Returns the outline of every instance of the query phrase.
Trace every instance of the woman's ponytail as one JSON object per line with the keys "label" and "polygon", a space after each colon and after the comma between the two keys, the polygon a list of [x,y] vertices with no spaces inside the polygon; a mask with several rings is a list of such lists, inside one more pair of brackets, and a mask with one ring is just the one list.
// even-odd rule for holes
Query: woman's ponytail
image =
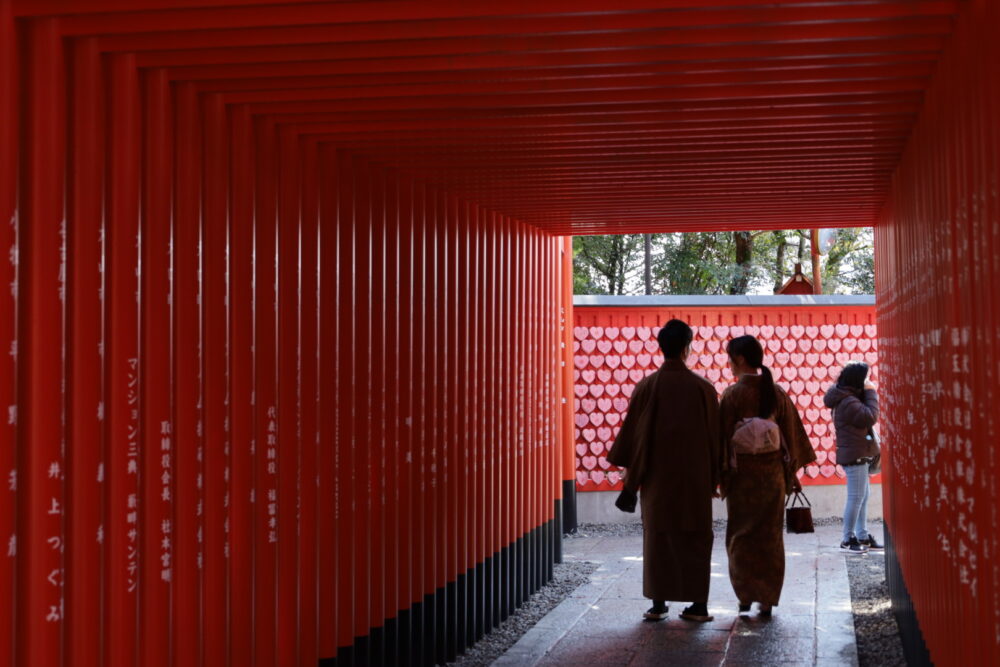
{"label": "woman's ponytail", "polygon": [[745,335],[730,340],[727,345],[727,352],[730,357],[741,356],[749,367],[761,370],[761,380],[758,416],[762,418],[769,418],[775,413],[777,404],[774,380],[771,372],[763,363],[763,348],[760,343],[754,336]]}

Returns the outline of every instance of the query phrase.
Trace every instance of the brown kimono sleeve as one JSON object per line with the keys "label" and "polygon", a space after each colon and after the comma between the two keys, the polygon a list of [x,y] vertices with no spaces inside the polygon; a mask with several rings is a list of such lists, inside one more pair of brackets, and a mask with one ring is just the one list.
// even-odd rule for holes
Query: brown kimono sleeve
{"label": "brown kimono sleeve", "polygon": [[797,409],[792,401],[784,391],[778,388],[778,407],[776,413],[779,427],[787,445],[789,456],[789,462],[786,468],[786,480],[789,493],[795,478],[795,474],[799,469],[808,464],[816,461],[816,455]]}
{"label": "brown kimono sleeve", "polygon": [[722,471],[721,462],[722,443],[720,433],[720,409],[718,396],[714,388],[709,385],[704,387],[706,408],[706,427],[712,464],[712,491],[720,484]]}
{"label": "brown kimono sleeve", "polygon": [[719,429],[718,434],[719,448],[718,452],[719,456],[718,462],[720,473],[720,491],[723,499],[726,495],[726,486],[731,473],[730,462],[732,453],[731,446],[731,439],[738,417],[737,407],[733,389],[729,388],[724,392],[720,402],[719,417]]}
{"label": "brown kimono sleeve", "polygon": [[630,401],[627,413],[621,428],[606,458],[611,464],[627,469],[624,484],[626,489],[634,492],[638,490],[643,473],[642,466],[644,450],[650,424],[651,405],[653,401],[654,373],[637,384]]}

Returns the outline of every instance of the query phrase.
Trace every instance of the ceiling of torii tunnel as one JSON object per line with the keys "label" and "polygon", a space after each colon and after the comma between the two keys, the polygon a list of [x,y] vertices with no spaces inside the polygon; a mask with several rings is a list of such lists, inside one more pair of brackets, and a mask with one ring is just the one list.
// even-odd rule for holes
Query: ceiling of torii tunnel
{"label": "ceiling of torii tunnel", "polygon": [[316,137],[374,163],[392,166],[467,199],[555,233],[604,233],[626,231],[855,226],[873,225],[962,0],[824,1],[583,0],[316,2],[196,1],[194,0],[15,2],[15,15],[60,15],[60,32],[71,37],[95,37],[101,52],[132,53],[141,68],[163,68],[173,82],[192,82],[201,93],[219,93],[226,105],[247,105],[253,114]]}

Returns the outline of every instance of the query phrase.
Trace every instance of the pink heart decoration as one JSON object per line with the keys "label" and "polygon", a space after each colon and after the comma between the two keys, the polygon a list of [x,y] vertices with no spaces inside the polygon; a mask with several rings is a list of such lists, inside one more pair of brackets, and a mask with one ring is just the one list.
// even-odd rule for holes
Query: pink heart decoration
{"label": "pink heart decoration", "polygon": [[625,381],[628,377],[628,371],[624,369],[617,369],[613,371],[613,377],[616,382],[620,383]]}
{"label": "pink heart decoration", "polygon": [[774,328],[774,332],[777,337],[783,339],[787,337],[789,333],[788,327],[784,326],[777,326]]}
{"label": "pink heart decoration", "polygon": [[828,454],[825,450],[816,451],[816,459],[817,463],[822,464],[826,462]]}
{"label": "pink heart decoration", "polygon": [[721,379],[721,371],[716,368],[711,368],[706,371],[705,376],[708,380],[712,381],[713,383]]}
{"label": "pink heart decoration", "polygon": [[582,466],[588,470],[592,470],[596,467],[597,463],[597,458],[594,456],[584,456],[581,460]]}
{"label": "pink heart decoration", "polygon": [[810,366],[816,366],[819,360],[820,355],[816,353],[807,353],[805,356],[805,362]]}
{"label": "pink heart decoration", "polygon": [[617,413],[613,412],[612,413],[608,413],[605,417],[607,423],[611,426],[615,426],[619,423],[621,419],[621,415]]}
{"label": "pink heart decoration", "polygon": [[805,394],[796,396],[796,401],[802,408],[806,408],[813,403],[813,397]]}
{"label": "pink heart decoration", "polygon": [[814,422],[818,420],[820,416],[819,411],[814,409],[806,409],[806,420],[810,422]]}
{"label": "pink heart decoration", "polygon": [[814,432],[817,436],[823,436],[827,433],[828,429],[828,424],[821,422],[816,424],[815,423]]}
{"label": "pink heart decoration", "polygon": [[613,347],[616,353],[621,354],[625,353],[628,349],[628,345],[626,341],[619,340],[614,342]]}
{"label": "pink heart decoration", "polygon": [[649,340],[651,341],[646,341],[645,346],[645,350],[651,354],[655,354],[660,349],[657,340]]}
{"label": "pink heart decoration", "polygon": [[861,338],[856,341],[857,347],[860,351],[865,352],[871,349],[872,345],[872,341],[867,338]]}
{"label": "pink heart decoration", "polygon": [[731,326],[730,329],[729,334],[734,338],[740,337],[747,334],[746,333],[745,327],[741,326]]}
{"label": "pink heart decoration", "polygon": [[592,384],[596,376],[596,371],[589,369],[581,371],[580,375],[586,384]]}
{"label": "pink heart decoration", "polygon": [[826,449],[832,449],[835,445],[835,439],[830,436],[821,437],[821,446]]}
{"label": "pink heart decoration", "polygon": [[815,394],[819,392],[821,388],[820,382],[815,381],[807,381],[805,387],[806,391],[811,394]]}
{"label": "pink heart decoration", "polygon": [[616,338],[619,334],[619,329],[616,327],[606,327],[604,332],[606,337],[610,339]]}
{"label": "pink heart decoration", "polygon": [[590,337],[594,339],[600,339],[603,335],[604,331],[602,327],[598,327],[590,327],[588,331],[589,331]]}
{"label": "pink heart decoration", "polygon": [[[601,454],[605,451],[604,443],[598,440],[591,443],[589,448],[592,453],[596,456]],[[600,434],[600,428],[597,433]],[[598,435],[598,439],[600,436]]]}
{"label": "pink heart decoration", "polygon": [[621,389],[623,394],[627,397],[631,396],[634,390],[634,385],[622,385]]}
{"label": "pink heart decoration", "polygon": [[635,355],[643,351],[644,345],[643,341],[637,340],[630,341],[628,346],[630,351]]}
{"label": "pink heart decoration", "polygon": [[809,352],[812,348],[812,341],[809,339],[802,339],[798,341],[798,347],[799,351],[805,353]]}
{"label": "pink heart decoration", "polygon": [[835,356],[829,353],[825,353],[820,355],[820,361],[824,366],[829,367],[833,365],[835,360]]}
{"label": "pink heart decoration", "polygon": [[597,354],[599,355],[590,355],[588,358],[590,365],[595,368],[598,368],[604,365],[604,361],[605,359],[604,355]]}
{"label": "pink heart decoration", "polygon": [[573,331],[574,337],[578,340],[584,340],[587,336],[587,329],[584,327],[574,327]]}
{"label": "pink heart decoration", "polygon": [[791,335],[795,338],[801,338],[805,332],[805,327],[800,325],[794,325],[789,328]]}
{"label": "pink heart decoration", "polygon": [[[804,382],[800,381],[802,380],[788,378],[790,379],[790,385],[791,389],[794,394],[801,394],[805,387]],[[792,370],[793,374],[793,378],[797,374],[795,369],[784,369],[787,370]]]}
{"label": "pink heart decoration", "polygon": [[821,380],[825,379],[829,375],[827,368],[819,366],[813,369],[815,377]]}
{"label": "pink heart decoration", "polygon": [[593,412],[596,407],[596,401],[592,399],[583,399],[581,403],[582,408],[583,412],[588,414],[591,412]]}
{"label": "pink heart decoration", "polygon": [[729,335],[730,327],[724,325],[720,325],[714,327],[713,331],[716,337],[726,339]]}
{"label": "pink heart decoration", "polygon": [[786,366],[788,363],[790,358],[789,354],[783,352],[779,352],[774,355],[775,362],[779,366]]}
{"label": "pink heart decoration", "polygon": [[581,349],[588,354],[593,353],[597,346],[597,342],[593,340],[584,340],[581,344]]}
{"label": "pink heart decoration", "polygon": [[691,349],[695,354],[699,354],[704,351],[705,345],[705,341],[696,339],[691,341]]}
{"label": "pink heart decoration", "polygon": [[574,353],[575,353],[579,352],[580,348],[580,342],[575,340],[573,342],[573,346],[572,348]]}
{"label": "pink heart decoration", "polygon": [[728,364],[728,355],[723,352],[715,354],[713,358],[716,365],[720,366],[724,366]]}
{"label": "pink heart decoration", "polygon": [[777,352],[781,349],[782,345],[780,340],[775,339],[771,339],[767,340],[766,345],[767,349],[772,353]]}
{"label": "pink heart decoration", "polygon": [[582,434],[584,439],[588,442],[593,442],[596,437],[596,430],[588,428],[582,430]]}
{"label": "pink heart decoration", "polygon": [[637,383],[642,380],[645,376],[645,372],[639,369],[635,369],[630,371],[629,372],[629,378],[633,383]]}
{"label": "pink heart decoration", "polygon": [[813,373],[813,368],[806,366],[799,366],[798,371],[799,377],[804,380],[811,380]]}
{"label": "pink heart decoration", "polygon": [[877,353],[873,352],[869,352],[864,354],[864,358],[867,364],[871,366],[877,363],[878,359]]}
{"label": "pink heart decoration", "polygon": [[640,354],[636,357],[639,365],[643,367],[649,367],[651,360],[651,356],[647,354]]}
{"label": "pink heart decoration", "polygon": [[698,359],[699,362],[702,367],[707,368],[712,366],[714,361],[712,355],[708,354],[706,355],[700,355]]}
{"label": "pink heart decoration", "polygon": [[588,385],[580,384],[574,386],[574,394],[581,398],[586,395],[588,389]]}
{"label": "pink heart decoration", "polygon": [[586,414],[576,414],[574,417],[574,421],[577,427],[582,428],[588,424],[589,420]]}
{"label": "pink heart decoration", "polygon": [[848,338],[843,341],[843,348],[849,352],[853,352],[857,347],[857,343],[856,339]]}
{"label": "pink heart decoration", "polygon": [[789,358],[792,365],[796,366],[800,366],[804,363],[805,359],[803,354],[796,352],[791,353]]}
{"label": "pink heart decoration", "polygon": [[834,475],[836,471],[836,468],[828,463],[821,466],[820,469],[821,474],[825,477],[830,477]]}
{"label": "pink heart decoration", "polygon": [[602,468],[606,470],[611,467],[611,465],[604,456],[598,457],[598,465]]}
{"label": "pink heart decoration", "polygon": [[805,474],[814,479],[819,475],[819,470],[818,466],[814,465],[808,465],[805,469]]}
{"label": "pink heart decoration", "polygon": [[586,367],[588,358],[585,356],[574,356],[574,366],[578,368],[578,369],[582,369]]}
{"label": "pink heart decoration", "polygon": [[824,339],[817,339],[813,341],[813,349],[818,352],[822,352],[827,349],[828,341]]}
{"label": "pink heart decoration", "polygon": [[834,326],[835,331],[837,336],[841,338],[846,337],[850,333],[850,329],[849,325],[843,323],[839,323]]}
{"label": "pink heart decoration", "polygon": [[836,454],[836,450],[829,452],[828,457],[831,463],[836,464],[837,457]]}
{"label": "pink heart decoration", "polygon": [[605,481],[606,477],[605,473],[602,471],[595,471],[590,474],[592,480],[597,484],[601,484]]}
{"label": "pink heart decoration", "polygon": [[852,337],[856,338],[861,337],[864,333],[864,326],[860,325],[851,325],[849,330]]}
{"label": "pink heart decoration", "polygon": [[804,423],[803,426],[804,429],[808,436],[812,434],[812,424],[808,423]]}
{"label": "pink heart decoration", "polygon": [[697,330],[699,337],[703,339],[708,339],[712,337],[713,333],[713,329],[710,327],[700,326]]}
{"label": "pink heart decoration", "polygon": [[871,338],[876,338],[877,334],[877,325],[864,325],[864,331],[867,336]]}
{"label": "pink heart decoration", "polygon": [[706,345],[709,352],[716,353],[720,351],[721,347],[721,341],[714,339],[712,339],[707,341]]}
{"label": "pink heart decoration", "polygon": [[599,411],[603,412],[607,412],[611,409],[612,405],[611,399],[607,398],[602,398],[597,400],[597,407]]}
{"label": "pink heart decoration", "polygon": [[824,406],[823,399],[823,395],[813,395],[812,398],[812,404],[818,408],[823,408]]}
{"label": "pink heart decoration", "polygon": [[590,413],[589,418],[590,422],[595,426],[601,426],[604,422],[604,414],[599,412]]}
{"label": "pink heart decoration", "polygon": [[835,326],[827,324],[820,326],[820,333],[823,338],[829,339],[834,335],[835,331]]}
{"label": "pink heart decoration", "polygon": [[628,339],[634,338],[635,334],[635,327],[621,327],[621,334],[623,338]]}
{"label": "pink heart decoration", "polygon": [[753,325],[747,325],[745,328],[745,335],[758,336],[761,332],[759,326]]}
{"label": "pink heart decoration", "polygon": [[578,486],[585,486],[589,481],[589,476],[587,472],[580,471],[576,473],[576,478]]}
{"label": "pink heart decoration", "polygon": [[620,389],[620,384],[613,383],[606,385],[606,393],[610,396],[615,396],[619,393]]}
{"label": "pink heart decoration", "polygon": [[768,340],[774,336],[775,330],[774,326],[768,325],[764,325],[760,327],[760,335]]}
{"label": "pink heart decoration", "polygon": [[651,335],[651,331],[649,327],[638,327],[636,330],[638,338],[644,341],[649,339]]}
{"label": "pink heart decoration", "polygon": [[717,393],[722,394],[725,390],[727,388],[727,384],[724,382],[714,382],[714,388],[716,389]]}
{"label": "pink heart decoration", "polygon": [[581,408],[580,398],[574,398],[574,412],[579,412]]}
{"label": "pink heart decoration", "polygon": [[817,337],[819,333],[819,328],[816,326],[806,326],[805,329],[805,334],[808,338],[812,339]]}
{"label": "pink heart decoration", "polygon": [[612,375],[611,371],[607,369],[601,368],[596,373],[597,378],[603,383],[607,383],[611,379]]}
{"label": "pink heart decoration", "polygon": [[590,385],[589,389],[589,393],[596,398],[602,396],[605,390],[603,385],[598,385]]}
{"label": "pink heart decoration", "polygon": [[597,342],[597,348],[602,354],[606,354],[611,351],[612,347],[612,343],[607,340],[601,340]]}
{"label": "pink heart decoration", "polygon": [[627,409],[628,405],[628,401],[622,398],[616,398],[612,401],[614,409],[619,412],[623,412]]}
{"label": "pink heart decoration", "polygon": [[626,368],[630,368],[634,366],[635,362],[635,355],[622,355],[621,360],[621,365]]}
{"label": "pink heart decoration", "polygon": [[835,357],[837,364],[842,366],[848,363],[851,359],[851,355],[846,352],[840,352],[835,355]]}
{"label": "pink heart decoration", "polygon": [[612,471],[607,474],[607,481],[613,485],[617,485],[621,479],[621,473],[617,471]]}
{"label": "pink heart decoration", "polygon": [[578,456],[584,456],[588,450],[587,444],[580,443],[575,446]]}

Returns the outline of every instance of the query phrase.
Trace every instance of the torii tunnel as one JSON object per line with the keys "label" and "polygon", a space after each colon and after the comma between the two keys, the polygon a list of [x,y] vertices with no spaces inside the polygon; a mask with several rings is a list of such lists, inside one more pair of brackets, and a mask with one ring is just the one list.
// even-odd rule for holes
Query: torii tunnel
{"label": "torii tunnel", "polygon": [[36,667],[63,665],[159,666],[432,664],[459,655],[549,579],[560,552],[563,489],[573,490],[570,235],[600,233],[874,226],[890,586],[907,641],[922,644],[935,664],[1000,665],[1000,537],[997,502],[1000,351],[1000,3],[987,0],[343,0],[0,0],[0,513],[0,663]]}

